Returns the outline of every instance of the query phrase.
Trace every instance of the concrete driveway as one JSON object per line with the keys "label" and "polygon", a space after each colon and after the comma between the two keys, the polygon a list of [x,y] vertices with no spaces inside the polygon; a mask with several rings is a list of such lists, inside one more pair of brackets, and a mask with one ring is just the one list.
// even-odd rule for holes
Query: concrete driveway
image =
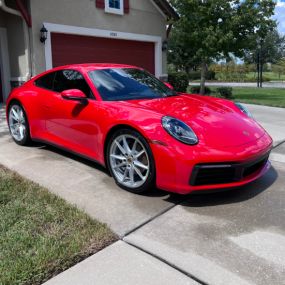
{"label": "concrete driveway", "polygon": [[[3,110],[1,111],[0,132],[0,163],[39,183],[63,198],[83,209],[91,216],[109,225],[121,238],[119,248],[130,246],[143,254],[139,258],[149,258],[148,262],[138,261],[132,264],[144,264],[145,275],[136,273],[141,278],[148,277],[147,264],[155,264],[156,268],[156,284],[165,280],[160,279],[159,268],[176,273],[173,278],[185,282],[185,277],[192,279],[201,284],[284,284],[285,276],[285,170],[285,143],[285,109],[248,105],[255,117],[269,132],[273,137],[276,145],[272,157],[273,167],[263,178],[241,189],[219,194],[192,196],[180,196],[158,191],[149,196],[140,196],[131,194],[119,189],[105,171],[97,165],[47,146],[21,147],[12,142],[7,129]],[[80,264],[47,284],[72,284],[75,275],[83,278]],[[138,255],[124,249],[117,251],[116,260],[126,260],[119,255],[130,252],[130,260]],[[106,278],[110,264],[109,251],[105,259],[101,256],[102,263],[106,258],[105,268]],[[95,266],[97,260],[95,254],[94,261],[90,259],[85,262]],[[118,267],[117,274],[132,274],[131,271],[121,271]],[[113,283],[109,280],[109,284],[116,284],[116,277]]]}

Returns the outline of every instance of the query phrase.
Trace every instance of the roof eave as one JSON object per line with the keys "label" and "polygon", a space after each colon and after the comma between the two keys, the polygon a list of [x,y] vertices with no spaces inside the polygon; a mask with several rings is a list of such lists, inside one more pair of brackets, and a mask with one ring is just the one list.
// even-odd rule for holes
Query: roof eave
{"label": "roof eave", "polygon": [[176,21],[180,19],[179,15],[178,14],[175,10],[170,4],[167,0],[153,0],[155,3],[167,17],[167,20],[170,21]]}

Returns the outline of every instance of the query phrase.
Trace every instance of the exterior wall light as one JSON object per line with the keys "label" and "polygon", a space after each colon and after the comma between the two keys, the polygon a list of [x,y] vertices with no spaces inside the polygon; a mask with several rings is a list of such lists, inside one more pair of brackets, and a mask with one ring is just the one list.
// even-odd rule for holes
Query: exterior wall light
{"label": "exterior wall light", "polygon": [[45,42],[47,39],[47,35],[48,31],[45,27],[44,24],[40,30],[40,40],[42,43],[46,43]]}
{"label": "exterior wall light", "polygon": [[163,40],[162,47],[162,51],[164,51],[164,52],[168,50],[168,42],[166,39],[164,42]]}

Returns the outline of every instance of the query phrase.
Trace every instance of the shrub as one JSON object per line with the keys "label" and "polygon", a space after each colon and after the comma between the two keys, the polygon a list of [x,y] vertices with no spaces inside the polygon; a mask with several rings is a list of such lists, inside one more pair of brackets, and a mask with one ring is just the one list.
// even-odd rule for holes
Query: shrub
{"label": "shrub", "polygon": [[210,70],[208,71],[207,71],[206,75],[206,79],[209,80],[215,80],[216,74],[214,71]]}
{"label": "shrub", "polygon": [[[190,90],[192,94],[199,94],[200,92],[200,86],[192,86]],[[211,89],[209,87],[205,87],[205,94],[209,95],[210,93],[211,95]]]}
{"label": "shrub", "polygon": [[234,97],[232,95],[232,89],[233,91],[232,87],[219,87],[221,88],[217,88],[218,93],[224,98],[228,98],[227,99]]}
{"label": "shrub", "polygon": [[[253,77],[249,77],[245,78],[244,82],[251,82],[256,83],[257,82],[257,78]],[[263,82],[268,82],[272,80],[268,77],[264,76],[263,76]]]}
{"label": "shrub", "polygon": [[[200,80],[201,78],[201,72],[199,71],[191,71],[188,73],[189,79],[190,80]],[[209,70],[208,72],[207,70],[206,76],[206,80],[215,80],[216,73],[213,71]]]}
{"label": "shrub", "polygon": [[174,73],[170,73],[168,77],[168,82],[173,86],[175,91],[182,92],[186,92],[187,88],[189,84],[189,80],[187,74],[183,72],[176,72]]}
{"label": "shrub", "polygon": [[190,80],[200,80],[201,76],[201,75],[200,71],[191,71],[188,73],[189,79]]}

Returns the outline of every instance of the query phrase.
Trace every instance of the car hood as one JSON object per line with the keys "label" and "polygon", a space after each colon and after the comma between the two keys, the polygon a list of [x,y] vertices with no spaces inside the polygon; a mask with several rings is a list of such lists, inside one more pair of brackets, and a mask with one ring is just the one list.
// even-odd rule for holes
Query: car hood
{"label": "car hood", "polygon": [[231,101],[196,95],[181,95],[179,96],[149,100],[137,100],[131,101],[131,104],[154,111],[163,115],[171,116],[181,120],[190,126],[195,132],[198,137],[200,142],[204,142],[207,146],[224,147],[230,147],[245,144],[258,139],[263,136],[265,132],[263,128],[256,123],[253,119],[249,118],[238,110]]}

